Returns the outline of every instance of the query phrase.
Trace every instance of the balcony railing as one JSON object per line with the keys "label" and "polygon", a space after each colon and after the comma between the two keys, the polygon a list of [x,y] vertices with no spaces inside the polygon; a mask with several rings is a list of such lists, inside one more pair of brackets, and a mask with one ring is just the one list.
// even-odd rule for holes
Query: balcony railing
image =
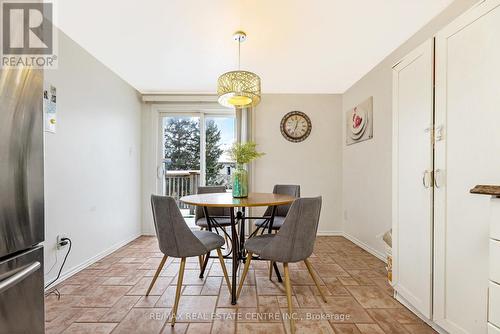
{"label": "balcony railing", "polygon": [[193,194],[196,194],[200,179],[200,170],[191,170],[189,171],[167,171],[165,178],[165,192],[166,196],[170,196],[174,198],[181,209],[188,209],[193,210],[189,206],[179,201],[181,197]]}
{"label": "balcony railing", "polygon": [[[189,209],[190,214],[194,214],[194,208],[179,201],[181,197],[197,193],[200,182],[200,170],[184,170],[182,171],[167,171],[165,175],[164,191],[164,195],[173,197],[181,210],[185,209]],[[227,189],[231,189],[230,174],[234,164],[226,163],[216,175],[208,178],[211,185],[224,185]]]}

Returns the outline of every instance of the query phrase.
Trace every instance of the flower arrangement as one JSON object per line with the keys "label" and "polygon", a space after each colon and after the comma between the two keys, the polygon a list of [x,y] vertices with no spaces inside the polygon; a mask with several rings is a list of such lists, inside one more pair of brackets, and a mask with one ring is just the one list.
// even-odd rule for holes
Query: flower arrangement
{"label": "flower arrangement", "polygon": [[254,142],[247,142],[245,143],[234,143],[228,152],[232,160],[233,160],[238,164],[246,164],[265,155],[265,153],[259,152],[256,149],[257,144]]}

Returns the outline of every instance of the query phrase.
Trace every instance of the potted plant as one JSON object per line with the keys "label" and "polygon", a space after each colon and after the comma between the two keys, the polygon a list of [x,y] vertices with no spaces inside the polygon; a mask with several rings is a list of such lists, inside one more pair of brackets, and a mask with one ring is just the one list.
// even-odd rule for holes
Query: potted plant
{"label": "potted plant", "polygon": [[231,158],[236,164],[236,168],[232,174],[232,184],[233,182],[232,193],[233,197],[238,198],[248,197],[248,173],[246,167],[247,164],[256,159],[261,157],[266,153],[257,152],[256,147],[256,143],[252,142],[247,142],[245,143],[234,143],[228,152]]}

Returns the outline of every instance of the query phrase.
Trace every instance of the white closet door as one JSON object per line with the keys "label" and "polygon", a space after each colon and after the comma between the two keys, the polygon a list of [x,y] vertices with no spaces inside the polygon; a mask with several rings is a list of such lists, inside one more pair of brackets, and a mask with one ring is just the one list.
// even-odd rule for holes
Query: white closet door
{"label": "white closet door", "polygon": [[393,68],[393,129],[394,133],[393,162],[393,258],[393,277],[398,299],[402,298],[427,318],[431,318],[432,296],[432,203],[433,199],[432,180],[433,161],[432,144],[433,108],[433,40],[429,40],[407,56]]}
{"label": "white closet door", "polygon": [[477,184],[500,184],[500,0],[486,0],[477,5],[449,25],[436,36],[436,127],[443,126],[441,141],[438,137],[435,146],[435,167],[439,170],[436,180],[438,186],[435,190],[435,255],[434,318],[437,323],[451,333],[461,333],[478,334],[487,333],[488,246],[489,198],[469,194],[470,188]]}

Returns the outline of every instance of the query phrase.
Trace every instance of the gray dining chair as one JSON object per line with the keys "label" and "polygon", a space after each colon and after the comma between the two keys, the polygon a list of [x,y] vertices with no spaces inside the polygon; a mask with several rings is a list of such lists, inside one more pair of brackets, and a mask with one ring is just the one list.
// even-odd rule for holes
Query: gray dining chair
{"label": "gray dining chair", "polygon": [[[211,207],[207,209],[210,217],[219,217],[215,218],[217,225],[212,224],[211,227],[219,227],[225,230],[225,227],[231,226],[230,215],[229,208]],[[203,207],[196,207],[195,212],[195,224],[202,229],[208,229],[208,223],[203,210]],[[196,194],[219,193],[226,193],[226,186],[199,186]]]}
{"label": "gray dining chair", "polygon": [[155,228],[160,250],[164,255],[159,265],[147,291],[146,296],[150,293],[168,257],[181,258],[180,269],[179,269],[175,299],[174,307],[172,313],[171,327],[175,325],[183,278],[186,261],[186,258],[204,255],[215,249],[217,250],[218,255],[225,279],[230,292],[231,287],[226,268],[220,247],[224,244],[224,238],[214,233],[207,231],[191,231],[187,225],[173,197],[151,195],[151,201]]}
{"label": "gray dining chair", "polygon": [[258,255],[262,259],[271,261],[271,263],[276,262],[283,263],[285,280],[285,285],[290,323],[292,333],[295,332],[294,320],[292,316],[292,301],[291,296],[292,292],[288,264],[301,261],[303,260],[324,302],[327,302],[325,297],[320,287],[311,265],[308,260],[313,251],[320,215],[322,200],[321,196],[313,198],[299,198],[293,202],[281,228],[276,234],[267,234],[256,236],[245,241],[245,247],[247,254],[245,265],[239,284],[237,292],[237,297],[239,297],[245,278],[246,278],[253,255]]}
{"label": "gray dining chair", "polygon": [[[290,208],[291,204],[277,206],[273,222],[272,229],[273,231],[277,231],[281,228]],[[288,195],[298,198],[300,197],[300,185],[281,185],[279,184],[274,186],[273,190],[273,194],[277,194]],[[260,219],[255,222],[257,229],[261,228],[266,229],[269,225],[269,219]],[[273,207],[268,207],[263,215],[269,218],[272,214]]]}

